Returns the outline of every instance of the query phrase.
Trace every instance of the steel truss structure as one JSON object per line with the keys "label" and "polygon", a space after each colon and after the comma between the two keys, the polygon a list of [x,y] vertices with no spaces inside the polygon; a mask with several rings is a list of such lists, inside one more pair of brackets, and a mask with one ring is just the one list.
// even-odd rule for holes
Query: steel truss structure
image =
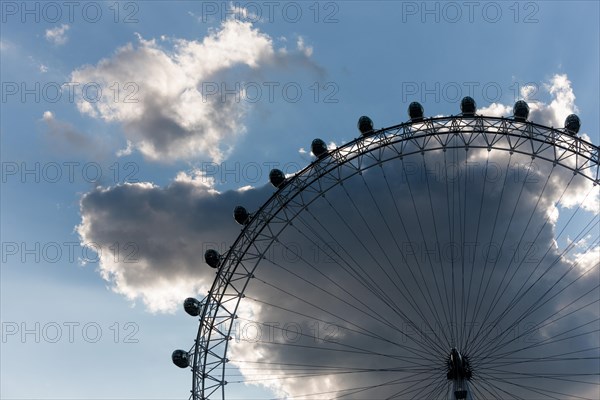
{"label": "steel truss structure", "polygon": [[581,176],[597,185],[600,181],[600,156],[598,147],[567,131],[509,118],[458,115],[446,117],[427,118],[420,121],[411,121],[371,132],[328,152],[285,181],[258,211],[251,214],[241,233],[227,253],[222,255],[210,293],[202,302],[199,327],[195,341],[189,352],[193,377],[191,400],[226,399],[228,351],[232,326],[248,285],[270,246],[277,242],[281,232],[315,201],[346,180],[369,169],[396,159],[407,159],[435,151],[483,149],[494,151],[526,155],[533,160],[542,160]]}

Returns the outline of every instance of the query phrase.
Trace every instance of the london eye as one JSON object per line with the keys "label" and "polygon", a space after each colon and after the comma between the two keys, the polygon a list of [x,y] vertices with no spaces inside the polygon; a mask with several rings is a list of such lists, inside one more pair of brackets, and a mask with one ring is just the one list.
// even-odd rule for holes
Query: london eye
{"label": "london eye", "polygon": [[197,333],[187,349],[174,351],[172,359],[177,366],[192,370],[191,399],[232,399],[250,388],[264,388],[276,398],[303,399],[598,399],[600,388],[600,212],[600,151],[580,135],[580,119],[569,114],[563,127],[548,127],[529,120],[529,106],[522,100],[515,104],[512,117],[480,116],[473,98],[465,97],[457,115],[426,117],[420,103],[410,103],[406,122],[380,129],[365,115],[358,120],[358,137],[335,147],[318,138],[312,141],[313,162],[292,176],[275,169],[268,176],[275,190],[259,209],[249,211],[242,204],[231,212],[242,230],[227,252],[207,251],[203,260],[215,270],[215,279],[206,297],[185,299],[184,310],[199,321]]}

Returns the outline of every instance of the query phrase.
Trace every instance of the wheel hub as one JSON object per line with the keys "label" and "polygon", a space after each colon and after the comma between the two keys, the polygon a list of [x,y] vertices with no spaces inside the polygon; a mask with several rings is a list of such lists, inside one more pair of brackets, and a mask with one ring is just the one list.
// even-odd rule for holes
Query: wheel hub
{"label": "wheel hub", "polygon": [[457,349],[453,348],[450,353],[448,357],[448,365],[447,380],[468,380],[472,377],[472,373],[468,357],[461,354]]}

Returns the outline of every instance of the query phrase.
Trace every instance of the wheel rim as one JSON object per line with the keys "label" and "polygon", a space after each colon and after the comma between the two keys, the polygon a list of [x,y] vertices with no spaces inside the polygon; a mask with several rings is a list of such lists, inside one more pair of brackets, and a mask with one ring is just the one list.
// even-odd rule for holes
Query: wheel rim
{"label": "wheel rim", "polygon": [[[196,342],[191,350],[193,375],[192,398],[225,398],[228,383],[261,383],[253,374],[259,364],[267,382],[298,381],[301,387],[329,376],[370,376],[372,385],[344,380],[345,387],[292,394],[329,397],[438,398],[454,394],[457,399],[465,386],[471,398],[506,397],[588,398],[598,387],[598,312],[599,288],[591,277],[597,275],[597,262],[581,272],[572,257],[592,257],[598,246],[598,215],[588,216],[579,229],[571,230],[584,212],[587,199],[595,199],[598,191],[598,148],[568,133],[535,124],[494,117],[447,117],[403,124],[371,133],[323,156],[290,179],[257,211],[222,260],[214,285],[204,304]],[[242,298],[273,310],[318,322],[335,322],[349,335],[342,344],[323,341],[317,346],[296,343],[241,343],[247,347],[270,349],[283,347],[315,353],[368,352],[374,366],[364,367],[366,358],[347,357],[354,364],[344,369],[332,364],[269,361],[228,359],[236,321],[263,324],[269,321],[249,319],[240,306]],[[285,273],[295,285],[305,289],[332,284],[338,296],[329,296],[331,310],[315,305],[290,287],[272,287],[279,282],[264,278],[260,268],[269,272],[287,267],[268,251],[278,245],[297,260]],[[337,287],[326,278],[340,277],[318,263],[303,259],[302,252],[291,248],[294,238],[301,248],[319,243],[338,267],[346,266],[348,288],[359,288],[371,298],[362,301],[338,283]],[[572,244],[539,250],[538,262],[517,255],[523,239],[531,236],[537,240],[555,226],[558,240],[564,232],[576,232]],[[507,238],[516,232],[516,248],[504,259],[490,260],[490,251],[467,263],[465,248],[470,236],[486,238],[501,249],[508,248]],[[563,202],[574,187],[590,186],[588,193],[574,204],[572,214],[563,227],[541,212],[551,204]],[[450,376],[449,358],[455,347],[469,359],[474,378]],[[258,296],[266,288],[294,300],[304,308],[286,308]],[[321,208],[337,218],[342,206],[348,214],[354,209],[354,222],[335,220],[337,228],[319,222]],[[421,261],[401,246],[415,242],[406,229],[410,219],[424,251]],[[345,302],[363,310],[362,319],[333,314],[334,302]],[[480,181],[468,179],[469,160],[482,156]],[[437,163],[443,172],[432,178],[427,171],[418,182],[410,174]],[[507,185],[515,161],[524,169],[520,181]],[[497,204],[483,206],[486,190],[499,191]],[[488,178],[492,165],[507,165],[496,182]],[[546,199],[556,179],[564,186],[564,194]],[[398,209],[398,197],[414,204],[413,220],[406,209]],[[597,343],[562,354],[563,344]],[[449,255],[428,246],[429,242],[450,244]],[[448,177],[449,167],[460,171],[465,166],[464,180]],[[347,243],[336,243],[336,236],[345,225],[349,236]],[[527,211],[518,208],[523,195],[535,200]],[[372,240],[361,249],[363,260],[358,257],[360,242],[357,231]],[[405,258],[398,269],[387,253],[396,246],[395,257]],[[356,345],[358,337],[379,343],[366,349]],[[370,201],[372,218],[380,220],[377,226],[361,212]],[[364,327],[359,322],[378,317],[380,326]],[[395,220],[382,210],[385,196],[389,196],[387,210],[399,214]],[[231,365],[242,371],[243,379],[231,380]],[[511,192],[517,193],[515,205],[501,206]],[[470,194],[474,187],[481,191],[479,209]],[[445,203],[431,194],[446,188]],[[369,272],[359,267],[367,259],[373,268]],[[405,186],[390,185],[402,174]],[[393,348],[395,352],[380,351],[382,342]],[[378,244],[377,235],[388,238],[387,245]],[[528,373],[522,365],[537,367],[536,373]],[[581,322],[559,332],[552,329],[568,326],[570,322]],[[482,224],[481,216],[486,216],[493,227]],[[364,195],[352,191],[363,184]],[[393,220],[404,235],[390,227]],[[388,305],[386,312],[377,312],[379,306]],[[299,312],[310,304],[311,313]],[[524,221],[515,220],[523,210]],[[545,338],[534,337],[533,333],[546,334]],[[431,260],[437,250],[439,261]],[[430,224],[424,221],[429,210]],[[478,271],[474,264],[485,263]],[[580,247],[584,237],[588,247]],[[551,365],[561,363],[561,371]],[[349,312],[350,305],[339,308]],[[515,327],[521,330],[510,336]]]}

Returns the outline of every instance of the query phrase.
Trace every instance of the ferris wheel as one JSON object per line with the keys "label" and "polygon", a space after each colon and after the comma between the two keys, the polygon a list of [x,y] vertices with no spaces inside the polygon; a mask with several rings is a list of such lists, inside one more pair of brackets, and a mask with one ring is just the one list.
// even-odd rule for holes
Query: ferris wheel
{"label": "ferris wheel", "polygon": [[578,136],[580,119],[569,114],[562,129],[548,127],[529,121],[529,106],[522,99],[514,105],[512,117],[479,116],[474,99],[464,97],[459,115],[425,118],[423,107],[415,101],[408,106],[409,122],[377,130],[368,116],[358,119],[360,137],[334,149],[319,138],[312,141],[313,162],[291,177],[276,169],[268,176],[276,191],[257,211],[236,206],[233,216],[243,229],[225,254],[208,249],[204,259],[217,275],[207,296],[202,299],[189,298],[184,301],[184,311],[200,320],[195,340],[190,350],[176,350],[171,357],[176,366],[192,369],[191,399],[261,398],[267,391],[277,398],[302,399],[600,399],[600,185],[599,148]]}

